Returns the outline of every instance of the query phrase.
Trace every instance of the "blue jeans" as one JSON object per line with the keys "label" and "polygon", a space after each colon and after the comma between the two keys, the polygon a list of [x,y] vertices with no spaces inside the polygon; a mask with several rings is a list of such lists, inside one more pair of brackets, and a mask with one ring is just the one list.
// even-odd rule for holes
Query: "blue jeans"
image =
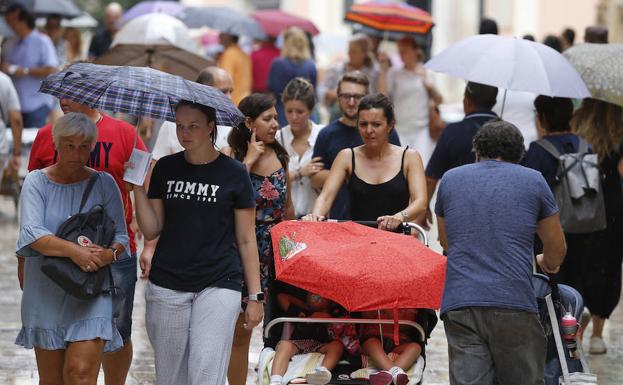
{"label": "blue jeans", "polygon": [[49,114],[51,110],[50,106],[44,105],[32,111],[28,112],[22,112],[23,122],[23,128],[39,128],[45,125]]}
{"label": "blue jeans", "polygon": [[127,258],[119,260],[111,265],[114,280],[116,286],[122,289],[123,295],[118,306],[119,315],[116,319],[116,324],[124,342],[128,341],[131,337],[133,305],[137,275],[137,261],[136,254]]}

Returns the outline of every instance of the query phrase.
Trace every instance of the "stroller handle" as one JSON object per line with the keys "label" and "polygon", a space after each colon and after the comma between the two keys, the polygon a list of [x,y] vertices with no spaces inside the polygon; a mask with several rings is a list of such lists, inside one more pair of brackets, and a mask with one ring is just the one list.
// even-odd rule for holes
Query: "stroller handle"
{"label": "stroller handle", "polygon": [[[415,223],[411,222],[404,222],[393,231],[399,233],[410,234],[410,230],[415,230],[419,235],[424,245],[428,247],[429,245],[428,237],[425,230],[419,225]],[[370,227],[377,228],[379,224],[375,221],[352,221],[358,224]]]}
{"label": "stroller handle", "polygon": [[[269,339],[270,331],[276,324],[290,322],[296,323],[330,323],[353,324],[387,324],[392,325],[394,324],[394,320],[355,318],[318,318],[296,317],[281,317],[271,320],[264,328],[264,337]],[[405,320],[398,320],[398,324],[408,326],[415,328],[418,332],[422,341],[426,341],[426,335],[421,325],[413,321]]]}

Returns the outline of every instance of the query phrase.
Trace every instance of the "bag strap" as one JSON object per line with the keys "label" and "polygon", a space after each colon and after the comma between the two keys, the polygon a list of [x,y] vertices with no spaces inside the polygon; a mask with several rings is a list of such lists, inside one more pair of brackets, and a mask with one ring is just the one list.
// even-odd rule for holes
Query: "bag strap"
{"label": "bag strap", "polygon": [[552,143],[545,139],[540,139],[535,142],[536,144],[540,146],[551,155],[557,159],[558,161],[561,154],[558,150]]}
{"label": "bag strap", "polygon": [[83,193],[80,205],[78,212],[80,213],[84,207],[87,201],[95,183],[97,180],[99,176],[99,172],[95,172],[95,173],[91,175],[88,183]]}
{"label": "bag strap", "polygon": [[581,155],[587,154],[589,149],[589,146],[587,142],[581,138],[579,138],[579,146],[578,153]]}

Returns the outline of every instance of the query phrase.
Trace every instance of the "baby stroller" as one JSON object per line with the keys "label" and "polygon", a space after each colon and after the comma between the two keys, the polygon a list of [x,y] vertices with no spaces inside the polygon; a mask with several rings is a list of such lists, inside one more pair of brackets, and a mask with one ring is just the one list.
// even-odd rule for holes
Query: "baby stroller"
{"label": "baby stroller", "polygon": [[[420,358],[407,373],[410,379],[409,385],[422,384],[425,361],[425,344],[437,322],[435,310],[418,308],[416,321],[356,317],[349,314],[348,318],[311,318],[283,316],[275,306],[275,296],[271,294],[270,299],[271,314],[264,328],[265,347],[260,356],[258,375],[258,385],[268,385],[268,373],[269,361],[276,345],[281,338],[283,328],[287,325],[296,323],[301,324],[341,324],[346,325],[387,324],[397,326],[397,324],[413,329],[422,347],[422,352]],[[362,371],[362,366],[366,366],[366,360],[359,355],[348,354],[346,348],[343,358],[332,371],[332,378],[329,384],[356,385],[368,385],[369,381],[356,373],[362,374],[371,372],[372,368],[366,368]],[[313,369],[314,365],[300,361],[306,358],[296,356],[292,359],[288,372],[284,378],[284,383],[299,377],[296,372],[290,373],[290,368],[296,371],[298,367],[307,365],[307,369],[299,369],[304,370]],[[427,247],[428,241],[425,231],[418,225],[411,223],[405,223],[402,227],[396,230],[409,235],[413,230]],[[377,222],[357,222],[372,227],[377,227]],[[280,247],[278,240],[273,239],[274,250]],[[295,379],[292,383],[298,382]]]}
{"label": "baby stroller", "polygon": [[562,319],[568,312],[578,321],[581,317],[584,308],[582,296],[573,288],[562,284],[557,284],[546,275],[535,273],[532,277],[538,304],[540,318],[546,334],[548,345],[544,375],[546,385],[586,385],[597,384],[596,376],[590,372],[582,351],[581,343],[575,343],[575,338],[564,339]]}

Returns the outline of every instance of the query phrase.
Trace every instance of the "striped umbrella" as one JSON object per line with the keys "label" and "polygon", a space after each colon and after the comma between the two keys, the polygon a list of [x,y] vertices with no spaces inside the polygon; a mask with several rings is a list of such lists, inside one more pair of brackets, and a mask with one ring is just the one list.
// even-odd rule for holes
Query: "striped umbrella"
{"label": "striped umbrella", "polygon": [[389,1],[374,1],[366,3],[353,5],[347,12],[345,16],[345,20],[363,25],[380,31],[425,34],[429,33],[434,25],[433,20],[431,15],[425,11],[416,7],[401,3]]}

